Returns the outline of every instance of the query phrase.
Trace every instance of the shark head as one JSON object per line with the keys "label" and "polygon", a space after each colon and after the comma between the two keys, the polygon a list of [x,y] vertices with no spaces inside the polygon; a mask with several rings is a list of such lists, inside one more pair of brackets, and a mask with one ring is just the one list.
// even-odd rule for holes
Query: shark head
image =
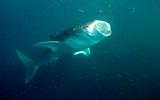
{"label": "shark head", "polygon": [[112,32],[111,33],[111,29],[110,24],[104,21],[98,20],[96,20],[94,21],[88,25],[87,29],[88,33],[89,36],[94,37],[103,37],[104,38],[110,36]]}

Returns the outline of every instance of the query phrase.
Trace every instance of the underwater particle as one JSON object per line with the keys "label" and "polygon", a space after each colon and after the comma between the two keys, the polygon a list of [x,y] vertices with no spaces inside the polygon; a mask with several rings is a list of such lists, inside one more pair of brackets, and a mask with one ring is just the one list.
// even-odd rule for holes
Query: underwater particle
{"label": "underwater particle", "polygon": [[54,0],[50,0],[51,3],[52,1],[54,5],[58,7],[62,7],[62,2],[64,2],[60,0],[58,1]]}
{"label": "underwater particle", "polygon": [[96,76],[99,77],[100,77],[99,73],[96,73]]}
{"label": "underwater particle", "polygon": [[120,96],[124,96],[126,94],[124,92],[120,92]]}
{"label": "underwater particle", "polygon": [[117,74],[116,76],[120,78],[124,77],[123,76],[122,74]]}
{"label": "underwater particle", "polygon": [[104,12],[102,9],[100,9],[96,12],[100,14]]}
{"label": "underwater particle", "polygon": [[81,92],[82,93],[86,92],[85,91],[84,89],[80,87],[79,89]]}
{"label": "underwater particle", "polygon": [[141,74],[141,77],[144,79],[148,79],[150,77],[146,74]]}
{"label": "underwater particle", "polygon": [[78,9],[78,12],[83,13],[84,13],[86,12],[82,9]]}
{"label": "underwater particle", "polygon": [[94,66],[91,67],[93,71],[94,70],[97,68]]}
{"label": "underwater particle", "polygon": [[128,82],[132,83],[136,80],[130,78],[129,77]]}
{"label": "underwater particle", "polygon": [[130,14],[134,14],[136,12],[136,8],[134,7],[130,7],[132,8],[128,8]]}

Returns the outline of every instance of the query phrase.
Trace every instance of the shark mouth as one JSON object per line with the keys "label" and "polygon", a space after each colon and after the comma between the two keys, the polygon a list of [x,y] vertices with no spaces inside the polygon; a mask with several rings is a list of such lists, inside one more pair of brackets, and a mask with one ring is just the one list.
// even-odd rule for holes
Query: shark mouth
{"label": "shark mouth", "polygon": [[111,33],[111,28],[109,23],[108,23],[104,21],[96,20],[88,26],[87,30],[90,32],[92,32],[94,30],[99,31],[97,32],[102,33],[100,34],[106,37],[110,36],[112,32]]}

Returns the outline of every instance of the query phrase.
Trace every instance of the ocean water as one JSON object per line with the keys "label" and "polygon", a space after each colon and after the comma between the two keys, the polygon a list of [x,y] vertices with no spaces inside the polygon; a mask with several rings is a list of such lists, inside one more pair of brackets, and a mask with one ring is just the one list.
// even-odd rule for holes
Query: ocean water
{"label": "ocean water", "polygon": [[[160,100],[160,26],[160,1],[156,0],[0,0],[0,100]],[[33,48],[32,45],[38,42],[48,40],[50,35],[62,31],[71,26],[79,25],[97,19],[106,21],[110,23],[112,30],[112,35],[108,38],[97,44],[91,48],[91,54],[88,58],[82,55],[74,56],[70,54],[66,54],[59,59],[54,66],[41,66],[33,79],[29,84],[25,84],[24,81],[26,71],[24,66],[15,53],[15,47],[21,50],[26,54],[33,59],[37,59],[38,57],[43,56],[42,49]]]}

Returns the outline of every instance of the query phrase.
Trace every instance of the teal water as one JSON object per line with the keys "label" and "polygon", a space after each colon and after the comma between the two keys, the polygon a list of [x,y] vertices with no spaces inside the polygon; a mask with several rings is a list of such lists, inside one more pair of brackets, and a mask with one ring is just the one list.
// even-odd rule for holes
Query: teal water
{"label": "teal water", "polygon": [[[160,24],[160,2],[155,0],[95,0],[22,0],[0,0],[0,46],[1,44],[0,53],[0,100],[36,100],[34,99],[42,100],[160,100],[159,92],[160,94],[160,44],[160,32],[159,28]],[[26,71],[23,65],[15,53],[15,47],[20,49],[34,59],[41,56],[43,50],[34,48],[31,46],[40,41],[48,40],[50,35],[62,31],[71,26],[79,25],[95,19],[105,20],[111,24],[112,32],[111,36],[91,48],[91,57],[84,57],[83,55],[75,56],[69,54],[64,56],[57,62],[55,66],[42,66],[38,71],[34,79],[27,86],[24,82],[24,79]]]}

